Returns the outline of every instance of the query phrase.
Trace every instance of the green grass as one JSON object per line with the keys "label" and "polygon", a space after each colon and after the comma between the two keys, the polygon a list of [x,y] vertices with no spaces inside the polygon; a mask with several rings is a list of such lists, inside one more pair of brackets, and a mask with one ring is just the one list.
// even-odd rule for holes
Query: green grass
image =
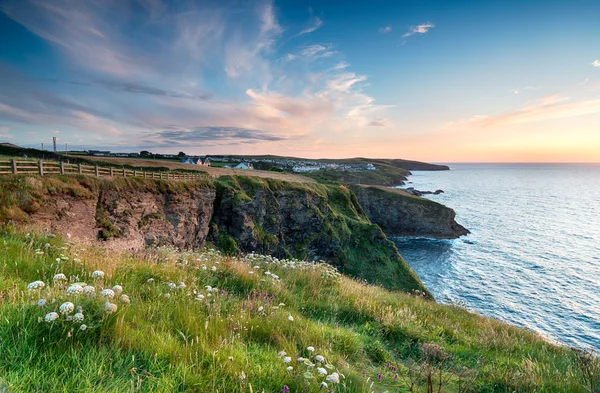
{"label": "green grass", "polygon": [[[574,352],[548,343],[532,332],[476,315],[457,307],[440,305],[425,299],[364,284],[340,275],[327,264],[312,264],[257,255],[230,258],[210,249],[184,252],[159,247],[136,253],[122,253],[65,242],[58,237],[24,236],[7,227],[0,234],[0,391],[3,382],[14,392],[280,392],[287,386],[290,392],[318,392],[323,377],[318,375],[317,367],[342,374],[339,385],[328,384],[333,392],[408,392],[403,382],[411,370],[424,370],[416,381],[416,392],[426,392],[426,374],[439,366],[447,382],[441,392],[585,392]],[[64,273],[71,282],[85,282],[99,290],[120,284],[132,302],[128,305],[113,299],[119,310],[107,315],[101,296],[67,295],[65,282],[52,283],[54,274]],[[67,300],[83,308],[85,332],[63,316],[49,324],[42,318]],[[46,284],[43,290],[27,291],[27,284],[40,279]],[[91,272],[98,269],[107,273],[103,279],[93,278]],[[283,350],[292,358],[288,365],[278,354]],[[304,356],[314,367],[295,360]],[[317,363],[316,354],[325,356],[325,363]],[[36,302],[42,298],[48,302],[40,308]],[[206,285],[218,289],[208,293]],[[176,287],[182,281],[186,288]],[[166,283],[175,283],[173,290]]]}

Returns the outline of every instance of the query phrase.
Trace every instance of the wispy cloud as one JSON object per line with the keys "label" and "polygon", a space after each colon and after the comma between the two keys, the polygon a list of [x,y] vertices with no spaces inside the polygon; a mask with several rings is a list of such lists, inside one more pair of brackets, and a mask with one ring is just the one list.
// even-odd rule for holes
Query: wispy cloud
{"label": "wispy cloud", "polygon": [[591,64],[595,67],[600,67],[600,60],[596,60]]}
{"label": "wispy cloud", "polygon": [[539,89],[539,87],[531,86],[524,86],[526,87],[518,88],[517,88],[510,90],[513,94],[517,95],[525,91],[535,90]]}
{"label": "wispy cloud", "polygon": [[321,27],[322,27],[324,23],[323,23],[322,19],[318,18],[319,17],[314,17],[311,21],[310,25],[306,28],[302,30],[298,33],[295,35],[297,36],[311,33],[317,30]]}
{"label": "wispy cloud", "polygon": [[381,27],[379,30],[380,33],[388,33],[392,32],[392,26],[388,25],[384,27]]}
{"label": "wispy cloud", "polygon": [[297,52],[297,56],[305,58],[316,58],[329,57],[337,53],[331,49],[331,45],[317,44],[313,45],[308,45],[303,47]]}
{"label": "wispy cloud", "polygon": [[[0,118],[11,124],[61,129],[61,138],[71,138],[104,145],[140,146],[140,139],[149,146],[200,145],[227,143],[232,145],[250,143],[267,145],[302,141],[306,144],[336,133],[357,136],[369,125],[379,127],[385,124],[387,106],[376,104],[374,98],[367,93],[367,77],[350,71],[351,67],[331,43],[314,43],[292,47],[283,40],[285,30],[271,1],[223,3],[181,2],[176,7],[163,0],[146,0],[116,1],[107,8],[105,2],[85,2],[29,0],[3,0],[0,10],[57,48],[63,67],[77,70],[68,76],[56,74],[50,80],[26,76],[0,63]],[[323,26],[323,20],[315,16],[301,34],[311,33]],[[289,54],[281,53],[284,42]]]}
{"label": "wispy cloud", "polygon": [[388,119],[382,118],[378,118],[374,120],[372,120],[369,124],[369,126],[376,127],[386,127],[390,125],[391,123],[392,122]]}
{"label": "wispy cloud", "polygon": [[282,141],[284,138],[260,130],[237,127],[209,126],[202,126],[189,128],[180,126],[171,125],[163,127],[165,129],[152,135],[153,137],[161,139],[165,143],[169,145],[176,145],[185,146],[186,144],[198,142],[212,142],[233,141],[237,143],[242,143],[250,141]]}
{"label": "wispy cloud", "polygon": [[176,98],[179,98],[204,101],[212,98],[214,96],[210,93],[196,94],[179,91],[166,90],[159,88],[136,83],[104,80],[92,82],[88,83],[91,85],[95,84],[111,89],[115,91],[137,94],[143,94]]}
{"label": "wispy cloud", "polygon": [[494,127],[512,124],[518,124],[567,118],[585,115],[600,113],[600,99],[573,101],[568,97],[564,97],[559,94],[554,94],[529,102],[520,109],[502,114],[493,116],[484,115],[474,116],[470,118],[447,123],[444,128],[448,129],[483,128]]}
{"label": "wispy cloud", "polygon": [[408,32],[401,37],[405,38],[411,36],[415,34],[423,34],[427,33],[430,29],[435,27],[435,26],[432,22],[428,22],[415,26],[411,26],[411,27]]}

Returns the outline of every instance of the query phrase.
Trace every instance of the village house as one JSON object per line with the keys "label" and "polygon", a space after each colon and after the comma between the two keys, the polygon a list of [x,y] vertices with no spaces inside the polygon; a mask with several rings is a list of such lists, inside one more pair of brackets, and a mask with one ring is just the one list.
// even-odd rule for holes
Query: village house
{"label": "village house", "polygon": [[210,160],[208,156],[202,157],[196,157],[198,156],[190,157],[189,156],[181,159],[181,163],[202,166],[211,166],[210,164]]}
{"label": "village house", "polygon": [[243,170],[253,169],[253,167],[251,163],[240,163],[232,168],[237,169],[245,169]]}

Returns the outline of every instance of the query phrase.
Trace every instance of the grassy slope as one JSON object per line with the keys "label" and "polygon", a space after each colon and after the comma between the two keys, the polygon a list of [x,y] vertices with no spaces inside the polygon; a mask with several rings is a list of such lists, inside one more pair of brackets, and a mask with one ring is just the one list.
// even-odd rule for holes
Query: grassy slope
{"label": "grassy slope", "polygon": [[[167,194],[176,194],[195,187],[216,187],[219,195],[229,189],[237,192],[233,203],[242,203],[246,200],[252,201],[252,197],[261,190],[270,193],[280,191],[295,194],[298,198],[304,193],[310,194],[323,200],[324,209],[315,213],[324,215],[327,221],[323,233],[315,233],[314,236],[326,237],[328,241],[339,245],[339,252],[328,261],[342,267],[344,271],[357,277],[361,277],[373,283],[381,283],[390,288],[409,291],[418,290],[428,293],[419,279],[397,252],[394,244],[386,239],[380,228],[370,222],[358,204],[353,193],[343,186],[297,183],[251,177],[222,177],[216,180],[184,182],[166,181],[136,178],[118,178],[110,179],[87,176],[51,176],[42,178],[34,176],[0,176],[0,222],[14,221],[23,222],[29,221],[28,213],[34,213],[44,204],[46,199],[66,195],[83,199],[92,199],[92,192],[102,189],[135,190]],[[103,238],[110,238],[115,233],[115,229],[110,222],[99,217],[98,223],[103,229]],[[309,254],[303,254],[301,245],[294,244],[296,257],[307,257]]]}
{"label": "grassy slope", "polygon": [[[228,258],[214,252],[184,253],[161,249],[135,255],[65,244],[58,238],[36,237],[26,238],[7,229],[0,234],[0,379],[15,392],[280,392],[287,385],[291,392],[318,392],[321,380],[315,368],[296,362],[297,356],[307,357],[315,363],[317,354],[325,356],[327,371],[343,373],[342,384],[328,386],[336,392],[407,392],[401,380],[407,376],[409,365],[437,364],[420,356],[420,344],[435,343],[452,357],[446,363],[449,380],[442,392],[459,392],[457,373],[468,375],[462,378],[460,391],[495,392],[583,392],[572,351],[546,343],[533,333],[469,313],[457,307],[439,305],[423,299],[368,286],[338,275],[327,266],[277,261],[267,257]],[[106,315],[100,298],[66,295],[63,285],[50,283],[56,272],[96,286],[97,291],[119,283],[132,300],[130,305],[119,304],[116,314]],[[51,324],[37,320],[66,300],[83,307],[87,331],[63,317]],[[27,283],[41,279],[47,284],[43,291],[26,291]],[[107,272],[103,280],[94,280],[89,273],[97,268]],[[277,354],[283,350],[292,358],[291,371]],[[185,288],[169,290],[167,282],[187,284]],[[205,285],[218,288],[209,298]],[[41,308],[35,303],[42,297],[49,303]],[[424,380],[419,379],[417,392],[424,391]],[[280,277],[265,276],[267,270]],[[314,345],[314,354],[305,349]],[[206,297],[196,301],[197,293]]]}
{"label": "grassy slope", "polygon": [[[344,273],[365,279],[372,283],[379,283],[388,288],[408,291],[419,290],[431,296],[418,277],[399,254],[395,245],[387,239],[379,227],[370,221],[360,206],[354,193],[342,185],[307,184],[283,182],[275,179],[263,179],[238,176],[234,177],[222,177],[215,181],[219,196],[228,190],[234,191],[236,195],[232,200],[242,204],[246,201],[252,201],[257,193],[268,194],[272,198],[264,198],[265,203],[276,198],[272,196],[279,191],[283,194],[296,191],[298,201],[304,193],[323,200],[324,209],[319,210],[316,206],[300,208],[312,209],[315,214],[323,217],[326,223],[321,233],[314,233],[315,237],[325,238],[329,244],[338,244],[338,253],[328,258],[328,262],[340,267]],[[298,258],[307,258],[311,255],[303,249],[313,246],[309,243],[302,245],[294,243],[291,255]],[[273,251],[273,246],[266,245],[265,249]]]}

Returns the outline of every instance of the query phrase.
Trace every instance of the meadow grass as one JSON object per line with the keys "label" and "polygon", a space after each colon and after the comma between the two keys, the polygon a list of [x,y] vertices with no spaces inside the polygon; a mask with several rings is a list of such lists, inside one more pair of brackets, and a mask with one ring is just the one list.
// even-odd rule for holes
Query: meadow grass
{"label": "meadow grass", "polygon": [[[210,249],[182,251],[164,247],[137,252],[119,252],[71,243],[65,239],[39,234],[24,235],[7,226],[0,233],[0,392],[3,384],[12,392],[420,392],[586,392],[575,352],[547,342],[534,333],[470,313],[462,308],[437,304],[429,300],[373,286],[344,277],[328,264],[279,259],[255,254],[232,258]],[[61,315],[59,307],[66,302],[71,302],[76,309]],[[47,323],[46,316],[53,312],[60,314],[56,320]],[[42,280],[44,288],[37,288],[29,283]],[[84,315],[83,322],[74,316],[77,311]],[[88,294],[80,293],[85,286]]]}

